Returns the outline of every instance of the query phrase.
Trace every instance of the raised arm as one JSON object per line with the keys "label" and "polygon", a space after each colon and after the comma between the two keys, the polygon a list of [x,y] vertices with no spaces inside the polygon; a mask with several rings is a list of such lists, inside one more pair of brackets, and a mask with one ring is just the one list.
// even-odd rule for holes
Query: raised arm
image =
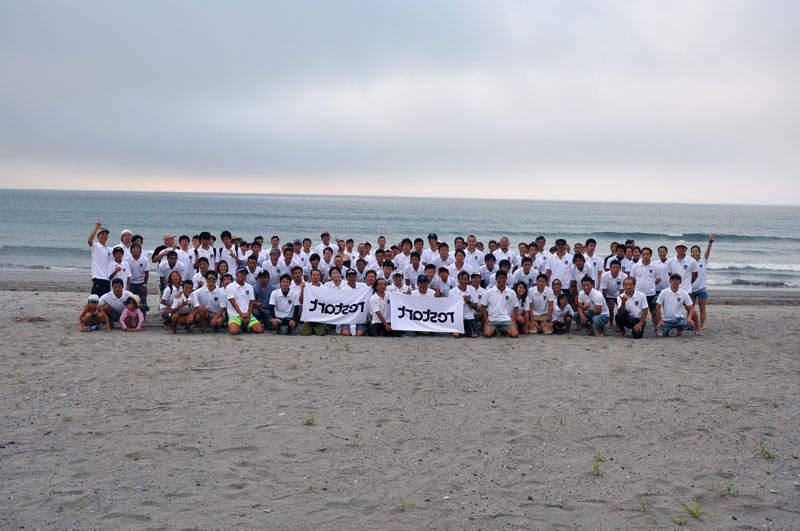
{"label": "raised arm", "polygon": [[715,238],[713,233],[709,233],[709,237],[706,251],[704,256],[706,260],[708,260],[710,255],[711,250],[714,239]]}

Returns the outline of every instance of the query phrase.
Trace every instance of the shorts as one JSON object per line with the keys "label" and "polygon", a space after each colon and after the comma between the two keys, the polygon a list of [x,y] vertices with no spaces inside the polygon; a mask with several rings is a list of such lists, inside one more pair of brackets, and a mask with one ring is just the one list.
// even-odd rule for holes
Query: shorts
{"label": "shorts", "polygon": [[464,335],[469,336],[479,334],[479,330],[476,323],[475,319],[464,319],[463,321],[464,331]]}
{"label": "shorts", "polygon": [[606,297],[606,301],[608,306],[611,308],[616,306],[617,297]]}
{"label": "shorts", "polygon": [[93,278],[91,293],[100,297],[111,291],[111,287],[110,280],[106,279]]}
{"label": "shorts", "polygon": [[650,296],[646,296],[647,304],[648,304],[648,308],[651,313],[655,311],[657,303],[657,295],[648,295]]}
{"label": "shorts", "polygon": [[[241,327],[242,325],[242,320],[241,316],[237,314],[237,315],[229,317],[228,321],[228,325],[235,324]],[[260,322],[258,321],[255,317],[251,315],[247,328],[251,328]]]}
{"label": "shorts", "polygon": [[692,300],[701,299],[708,299],[708,294],[706,290],[700,290],[702,291],[691,292],[690,296]]}
{"label": "shorts", "polygon": [[509,321],[496,321],[486,325],[488,327],[493,328],[501,332],[504,332],[512,328],[516,328],[516,326],[513,322]]}
{"label": "shorts", "polygon": [[188,321],[192,314],[179,314],[177,320],[177,324],[184,325],[188,324]]}

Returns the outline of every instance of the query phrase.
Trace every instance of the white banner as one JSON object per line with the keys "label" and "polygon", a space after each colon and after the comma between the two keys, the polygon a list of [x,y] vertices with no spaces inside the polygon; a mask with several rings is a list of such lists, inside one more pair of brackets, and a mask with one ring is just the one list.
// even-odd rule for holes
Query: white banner
{"label": "white banner", "polygon": [[453,332],[464,333],[463,320],[463,312],[464,302],[462,297],[446,297],[438,298],[400,294],[395,292],[390,295],[391,309],[391,327],[395,331]]}
{"label": "white banner", "polygon": [[372,293],[371,289],[347,290],[336,290],[323,287],[316,287],[306,282],[305,289],[302,316],[302,320],[306,322],[333,324],[351,324],[366,323],[368,314],[368,301]]}

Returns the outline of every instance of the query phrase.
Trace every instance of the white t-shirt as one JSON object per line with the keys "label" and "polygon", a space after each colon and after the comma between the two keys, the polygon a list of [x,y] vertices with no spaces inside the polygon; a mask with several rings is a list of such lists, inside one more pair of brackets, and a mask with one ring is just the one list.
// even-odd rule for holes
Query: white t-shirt
{"label": "white t-shirt", "polygon": [[189,304],[183,307],[178,310],[178,315],[186,315],[190,314],[194,310],[194,306],[192,300],[191,293],[189,297],[186,297],[183,292],[178,292],[175,296],[171,305],[171,308],[174,310],[178,309],[181,304],[185,301],[189,301]]}
{"label": "white t-shirt", "polygon": [[691,298],[687,292],[680,288],[675,292],[669,288],[662,291],[657,298],[657,304],[661,305],[661,315],[663,320],[670,320],[682,317],[684,316],[683,311],[684,307],[688,308],[692,306]]}
{"label": "white t-shirt", "polygon": [[[462,291],[459,286],[455,286],[454,288],[450,290],[449,297],[459,297],[463,298],[465,295],[469,297],[470,302],[476,302],[474,299],[475,293],[475,289],[471,286],[467,284],[466,290]],[[465,301],[463,309],[463,319],[466,320],[474,319],[475,312]]]}
{"label": "white t-shirt", "polygon": [[519,256],[512,251],[510,247],[505,253],[502,249],[498,248],[493,253],[496,258],[496,262],[498,265],[501,260],[505,259],[509,261],[511,265],[511,270],[520,265]]}
{"label": "white t-shirt", "polygon": [[[648,308],[646,296],[643,292],[636,290],[635,289],[633,294],[626,302],[626,310],[630,317],[634,319],[639,319],[642,315],[644,309]],[[622,299],[623,291],[617,298],[617,307],[619,308],[622,303]]]}
{"label": "white t-shirt", "polygon": [[169,283],[169,277],[172,271],[177,271],[181,276],[183,281],[184,273],[183,264],[178,260],[176,263],[174,268],[170,268],[167,260],[162,260],[159,264],[157,268],[157,273],[159,278],[163,277],[165,283]]}
{"label": "white t-shirt", "polygon": [[298,292],[290,288],[285,295],[279,288],[271,292],[269,304],[274,306],[274,315],[278,318],[292,318],[294,314],[294,308],[299,305]]}
{"label": "white t-shirt", "polygon": [[149,258],[142,254],[138,259],[134,259],[131,255],[127,260],[131,277],[131,283],[140,284],[144,282],[145,272],[149,272],[150,264]]}
{"label": "white t-shirt", "polygon": [[209,264],[209,269],[211,270],[215,269],[217,252],[215,248],[211,247],[207,249],[203,249],[201,246],[193,251],[194,259],[194,263],[196,266],[198,258],[204,257],[208,260]]}
{"label": "white t-shirt", "polygon": [[221,261],[223,260],[227,262],[229,267],[229,272],[233,273],[239,265],[235,257],[242,259],[244,258],[244,254],[239,247],[232,244],[229,250],[223,246],[218,249],[217,257],[217,261]]}
{"label": "white t-shirt", "polygon": [[184,251],[179,248],[176,250],[178,257],[178,262],[182,264],[183,267],[182,272],[182,280],[191,280],[194,273],[194,258],[195,260],[194,250],[190,250]]}
{"label": "white t-shirt", "polygon": [[597,273],[588,262],[584,264],[583,270],[579,270],[574,263],[571,267],[571,271],[573,279],[576,283],[578,289],[580,289],[582,280],[584,276],[589,276],[595,282],[594,287],[596,290],[597,286]]}
{"label": "white t-shirt", "polygon": [[487,307],[488,319],[492,322],[496,322],[511,321],[514,314],[514,310],[518,305],[518,299],[516,293],[508,286],[501,292],[496,286],[487,290],[485,300],[482,305]]}
{"label": "white t-shirt", "polygon": [[387,322],[391,323],[390,307],[390,301],[389,294],[385,293],[382,299],[377,293],[373,293],[369,300],[370,313],[372,324],[376,324],[381,323],[381,321],[377,314],[379,311]]}
{"label": "white t-shirt", "polygon": [[433,263],[434,260],[440,256],[438,250],[434,251],[427,247],[421,254],[421,264],[426,265],[429,263]]}
{"label": "white t-shirt", "polygon": [[103,245],[98,242],[94,242],[91,248],[92,270],[92,278],[108,280],[108,264],[113,261],[112,249]]}
{"label": "white t-shirt", "polygon": [[602,306],[601,315],[610,316],[609,309],[603,296],[598,290],[592,289],[588,294],[582,289],[578,294],[578,302],[585,304],[589,304],[593,310],[597,306]]}
{"label": "white t-shirt", "polygon": [[681,289],[687,292],[692,292],[692,274],[696,272],[699,274],[699,268],[697,262],[690,256],[687,253],[682,260],[676,256],[669,259],[666,266],[667,276],[676,273],[680,274],[682,278],[680,289]]}
{"label": "white t-shirt", "polygon": [[414,269],[412,264],[410,264],[404,268],[403,272],[404,274],[404,278],[412,288],[416,288],[417,279],[419,275],[424,274],[424,267],[420,262],[417,269]]}
{"label": "white t-shirt", "polygon": [[414,289],[411,294],[413,296],[435,297],[435,291],[429,286],[427,291],[423,295],[418,289]]}
{"label": "white t-shirt", "polygon": [[228,300],[227,308],[227,312],[230,317],[240,316],[230,301],[234,300],[243,314],[247,314],[251,301],[254,301],[254,288],[246,282],[242,285],[235,281],[234,281],[225,288],[225,293]]}
{"label": "white t-shirt", "polygon": [[125,308],[125,301],[133,295],[130,291],[123,289],[121,295],[118,299],[114,294],[113,290],[103,295],[99,300],[99,305],[102,306],[107,304],[117,313],[122,314]]}
{"label": "white t-shirt", "polygon": [[708,263],[705,257],[701,257],[697,262],[698,270],[698,275],[696,281],[692,285],[692,291],[694,292],[705,291],[707,288],[706,275],[707,265]]}
{"label": "white t-shirt", "polygon": [[548,314],[551,305],[554,304],[554,295],[552,289],[546,286],[541,294],[536,286],[528,290],[527,299],[531,301],[533,315],[539,316]]}
{"label": "white t-shirt", "polygon": [[601,272],[603,272],[603,259],[596,255],[590,256],[584,253],[584,257],[586,261],[586,264],[591,266],[595,272],[595,288],[601,284],[599,284]]}
{"label": "white t-shirt", "polygon": [[211,315],[216,314],[225,305],[227,305],[226,293],[220,288],[216,287],[212,293],[206,285],[192,293],[192,302],[194,307],[204,306]]}
{"label": "white t-shirt", "polygon": [[568,303],[562,308],[555,304],[554,304],[552,316],[552,322],[559,321],[563,322],[568,317],[573,318],[573,313],[571,308]]}
{"label": "white t-shirt", "polygon": [[548,260],[547,269],[551,272],[550,277],[550,283],[554,279],[559,279],[561,282],[564,289],[569,287],[573,277],[572,274],[572,264],[573,258],[571,254],[565,253],[560,259],[557,254],[550,255]]}
{"label": "white t-shirt", "polygon": [[473,252],[471,252],[467,249],[465,249],[465,262],[470,264],[472,266],[474,271],[476,271],[485,263],[484,258],[485,254],[477,249]]}
{"label": "white t-shirt", "polygon": [[514,285],[520,281],[524,281],[529,290],[535,286],[537,282],[536,278],[540,274],[536,269],[531,268],[529,272],[525,273],[523,268],[521,267],[511,275],[511,284]]}
{"label": "white t-shirt", "polygon": [[623,282],[628,276],[624,273],[621,270],[615,279],[609,271],[602,276],[601,283],[601,291],[605,290],[603,295],[607,298],[616,298],[622,290]]}
{"label": "white t-shirt", "polygon": [[[120,279],[123,281],[123,285],[126,289],[129,285],[127,280],[131,277],[130,268],[130,264],[123,259],[121,263],[118,263],[112,260],[108,265],[107,276],[108,280]],[[117,267],[121,267],[121,270],[112,277],[112,274],[115,273]]]}
{"label": "white t-shirt", "polygon": [[645,266],[641,260],[632,267],[631,276],[636,279],[636,291],[640,291],[647,296],[651,296],[655,295],[656,291],[657,280],[661,279],[664,273],[660,263],[652,262]]}

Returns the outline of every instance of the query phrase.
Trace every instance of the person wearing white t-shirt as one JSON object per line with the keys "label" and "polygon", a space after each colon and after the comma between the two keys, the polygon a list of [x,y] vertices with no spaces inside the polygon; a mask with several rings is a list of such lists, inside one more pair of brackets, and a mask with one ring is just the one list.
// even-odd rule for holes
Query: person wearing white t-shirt
{"label": "person wearing white t-shirt", "polygon": [[640,291],[636,290],[636,277],[627,277],[623,283],[623,290],[617,298],[618,311],[615,320],[616,328],[620,338],[626,334],[626,329],[631,329],[632,335],[634,339],[639,339],[643,337],[644,331],[649,310],[646,296]]}
{"label": "person wearing white t-shirt", "polygon": [[[562,238],[556,239],[556,253],[551,255],[548,260],[546,274],[551,284],[554,279],[559,279],[565,289],[570,290],[572,285],[572,273],[573,257],[566,250],[566,240]],[[570,298],[574,299],[575,291],[570,291]]]}
{"label": "person wearing white t-shirt", "polygon": [[582,279],[581,284],[582,290],[578,293],[577,302],[577,309],[575,314],[575,318],[578,323],[579,327],[588,329],[587,334],[592,336],[596,335],[603,336],[605,327],[609,321],[609,310],[602,293],[592,287],[594,281],[592,277],[587,276]]}
{"label": "person wearing white t-shirt", "polygon": [[692,290],[690,294],[694,303],[697,305],[698,321],[695,334],[700,336],[705,324],[707,314],[706,309],[708,296],[707,289],[706,275],[708,262],[712,245],[714,241],[714,235],[712,232],[709,237],[705,254],[701,257],[701,251],[699,246],[695,245],[691,247],[691,254],[698,266],[698,274],[692,285]]}
{"label": "person wearing white t-shirt", "polygon": [[386,291],[387,286],[386,279],[376,279],[373,288],[373,295],[369,298],[369,303],[371,322],[368,335],[373,337],[380,336],[386,336],[399,337],[403,333],[398,331],[394,331],[391,326],[391,311],[390,296]]}
{"label": "person wearing white t-shirt", "polygon": [[424,250],[421,255],[421,261],[423,265],[428,265],[426,264],[431,263],[439,256],[438,247],[438,236],[434,233],[430,233],[428,236],[429,248]]}
{"label": "person wearing white t-shirt", "polygon": [[247,258],[246,265],[247,273],[246,282],[255,288],[255,286],[259,283],[258,279],[258,275],[262,270],[257,264],[257,256],[252,254]]}
{"label": "person wearing white t-shirt", "polygon": [[175,251],[169,251],[166,256],[166,259],[160,262],[157,268],[157,274],[159,278],[159,285],[162,290],[165,286],[166,287],[172,272],[176,272],[181,275],[181,279],[183,280],[185,275],[184,274],[183,264],[178,259],[178,253]]}
{"label": "person wearing white t-shirt", "polygon": [[223,245],[219,250],[217,261],[225,260],[228,263],[229,271],[232,272],[236,271],[238,267],[244,265],[244,256],[239,246],[233,243],[230,231],[224,230],[220,235]]}
{"label": "person wearing white t-shirt", "polygon": [[609,271],[603,274],[601,278],[601,284],[600,289],[605,299],[610,312],[609,320],[613,319],[614,315],[614,311],[616,304],[616,299],[621,291],[624,280],[629,277],[625,273],[621,271],[621,264],[616,260],[612,260],[609,267]]}
{"label": "person wearing white t-shirt", "polygon": [[473,271],[479,271],[480,266],[484,265],[484,253],[477,248],[477,239],[475,235],[469,235],[466,242],[467,246],[465,253],[465,261],[472,267]]}
{"label": "person wearing white t-shirt", "polygon": [[[672,329],[678,329],[677,336],[682,338],[684,330],[693,330],[695,325],[695,311],[689,293],[681,289],[682,277],[679,273],[671,273],[669,281],[669,288],[662,291],[657,298],[656,310],[658,318],[656,337],[667,337]],[[686,318],[682,315],[685,308],[687,312]]]}
{"label": "person wearing white t-shirt", "polygon": [[411,290],[410,286],[406,285],[405,280],[405,276],[403,272],[398,269],[392,273],[392,282],[386,289],[386,293],[390,294],[393,293],[410,294]]}
{"label": "person wearing white t-shirt", "polygon": [[260,334],[264,332],[263,325],[253,316],[254,300],[254,288],[246,282],[247,274],[247,268],[243,266],[236,268],[235,281],[226,286],[225,293],[228,300],[227,308],[228,320],[228,330],[231,335],[238,335],[243,327],[247,327],[247,330]]}
{"label": "person wearing white t-shirt", "polygon": [[424,275],[424,266],[421,262],[419,252],[413,251],[410,256],[410,264],[403,269],[403,273],[405,282],[411,289],[415,289],[417,280],[420,275]]}
{"label": "person wearing white t-shirt", "polygon": [[493,253],[498,263],[503,260],[509,260],[511,266],[510,271],[513,272],[520,265],[519,256],[510,249],[510,243],[508,238],[504,236],[500,239],[498,248]]}
{"label": "person wearing white t-shirt", "polygon": [[[111,285],[108,276],[108,267],[110,262],[112,262],[112,250],[106,246],[108,240],[109,230],[101,225],[101,221],[97,221],[96,225],[87,240],[89,246],[91,250],[92,272],[92,286],[91,293],[101,297],[111,290]],[[94,241],[96,235],[98,241]]]}
{"label": "person wearing white t-shirt", "polygon": [[521,267],[516,270],[511,277],[513,285],[521,281],[525,283],[528,288],[531,289],[536,285],[539,272],[533,268],[533,259],[528,256],[521,259]]}
{"label": "person wearing white t-shirt", "polygon": [[412,290],[411,296],[437,297],[435,292],[429,288],[430,282],[428,276],[423,274],[418,277],[416,285],[416,289]]}
{"label": "person wearing white t-shirt", "polygon": [[195,259],[194,249],[189,249],[190,239],[188,235],[181,235],[179,238],[179,246],[176,250],[178,255],[178,259],[182,266],[183,272],[182,280],[191,280],[194,274],[196,266],[194,261]]}
{"label": "person wearing white t-shirt", "polygon": [[579,283],[584,276],[590,276],[594,281],[597,277],[596,271],[587,263],[585,257],[580,253],[573,254],[573,263],[571,268],[572,280],[570,286],[571,291],[576,292],[580,289]]}
{"label": "person wearing white t-shirt", "polygon": [[464,249],[459,249],[454,252],[454,262],[448,266],[451,278],[457,279],[460,272],[465,271],[470,275],[477,270],[465,261],[466,255]]}
{"label": "person wearing white t-shirt", "polygon": [[121,279],[126,290],[130,291],[130,279],[131,275],[128,262],[124,260],[124,251],[119,245],[112,250],[113,261],[108,266],[108,278],[113,282],[114,279]]}
{"label": "person wearing white t-shirt", "polygon": [[536,286],[528,290],[528,298],[531,302],[531,329],[538,333],[550,334],[553,332],[552,323],[553,310],[555,299],[552,289],[547,284],[547,276],[544,274],[539,274],[536,279]]}
{"label": "person wearing white t-shirt", "polygon": [[139,296],[140,300],[139,309],[145,316],[149,309],[147,302],[147,286],[149,278],[150,268],[150,262],[148,257],[142,252],[141,245],[138,241],[132,241],[130,248],[131,255],[127,260],[129,269],[131,274],[130,281],[130,291],[134,294]]}
{"label": "person wearing white t-shirt", "polygon": [[195,316],[193,321],[199,325],[199,332],[204,332],[207,324],[213,327],[214,332],[221,327],[225,326],[226,318],[227,301],[226,294],[221,288],[217,287],[217,275],[215,271],[208,271],[205,278],[205,282],[204,286],[192,292],[192,303],[195,309]]}
{"label": "person wearing white t-shirt", "polygon": [[393,261],[397,269],[403,271],[411,262],[412,242],[410,238],[404,238],[401,243],[402,251],[394,257],[392,261]]}
{"label": "person wearing white t-shirt", "polygon": [[485,303],[481,306],[484,318],[484,337],[491,338],[497,331],[504,332],[511,338],[519,338],[519,331],[516,325],[518,310],[518,301],[516,293],[506,285],[507,275],[506,271],[500,270],[495,275],[496,286],[487,290]]}
{"label": "person wearing white t-shirt", "polygon": [[657,293],[656,288],[660,283],[665,274],[663,267],[660,262],[652,262],[652,249],[648,247],[641,248],[641,259],[632,267],[631,276],[636,279],[636,290],[641,292],[646,296],[648,304],[648,308],[655,328],[656,322],[656,318],[655,309]]}
{"label": "person wearing white t-shirt", "polygon": [[111,290],[99,298],[99,310],[103,312],[111,328],[115,328],[115,324],[119,324],[122,313],[125,309],[127,299],[134,294],[124,289],[124,285],[122,279],[116,279],[111,282]]}
{"label": "person wearing white t-shirt", "polygon": [[487,253],[484,257],[484,265],[480,266],[478,271],[482,277],[482,285],[486,290],[494,286],[494,275],[500,270],[496,265],[496,259],[493,253]]}
{"label": "person wearing white t-shirt", "polygon": [[477,304],[474,317],[476,322],[476,329],[480,332],[483,328],[483,313],[481,307],[482,306],[486,296],[486,289],[481,286],[482,280],[480,273],[476,272],[471,274],[469,279],[470,285],[473,288],[474,292],[471,296],[471,301]]}
{"label": "person wearing white t-shirt", "polygon": [[299,293],[291,288],[291,276],[288,274],[283,274],[279,281],[279,289],[274,290],[270,296],[270,309],[273,316],[272,324],[277,334],[282,334],[282,327],[286,327],[286,334],[289,335],[296,329],[299,318]]}
{"label": "person wearing white t-shirt", "polygon": [[192,298],[193,281],[189,280],[183,280],[181,284],[181,291],[175,295],[174,299],[171,306],[171,326],[173,335],[177,332],[177,327],[179,324],[184,326],[187,333],[190,332],[192,324],[194,323],[195,309]]}
{"label": "person wearing white t-shirt", "polygon": [[[450,292],[449,297],[460,297],[464,301],[463,314],[464,337],[477,338],[479,335],[479,330],[476,325],[475,318],[475,312],[481,309],[475,299],[475,289],[469,285],[470,274],[465,271],[462,271],[456,274],[458,283]],[[454,332],[451,337],[458,338],[463,334]]]}
{"label": "person wearing white t-shirt", "polygon": [[595,238],[588,238],[585,243],[583,255],[588,265],[592,266],[596,274],[595,281],[595,286],[601,286],[601,277],[604,270],[603,263],[603,259],[595,254],[597,244]]}
{"label": "person wearing white t-shirt", "polygon": [[680,240],[675,244],[676,256],[669,259],[666,265],[666,270],[667,274],[671,275],[675,273],[680,274],[682,278],[681,289],[688,293],[692,293],[692,285],[697,279],[699,272],[699,268],[696,261],[692,257],[687,255],[688,248],[685,241]]}

